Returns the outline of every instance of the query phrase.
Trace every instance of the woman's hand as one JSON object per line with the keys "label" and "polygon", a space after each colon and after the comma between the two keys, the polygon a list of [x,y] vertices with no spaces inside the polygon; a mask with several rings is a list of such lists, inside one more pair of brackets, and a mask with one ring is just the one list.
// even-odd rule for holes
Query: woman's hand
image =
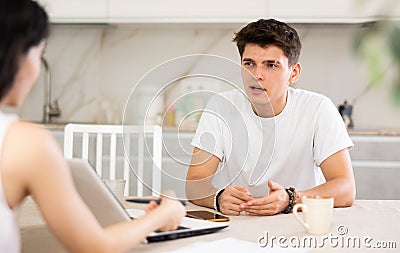
{"label": "woman's hand", "polygon": [[161,214],[165,217],[164,222],[160,228],[161,231],[165,231],[177,229],[180,224],[183,218],[186,214],[186,210],[180,201],[174,199],[176,195],[173,191],[166,191],[162,193],[161,202],[159,206],[156,201],[152,201],[148,204],[146,208],[146,212],[151,212],[154,210],[159,210]]}

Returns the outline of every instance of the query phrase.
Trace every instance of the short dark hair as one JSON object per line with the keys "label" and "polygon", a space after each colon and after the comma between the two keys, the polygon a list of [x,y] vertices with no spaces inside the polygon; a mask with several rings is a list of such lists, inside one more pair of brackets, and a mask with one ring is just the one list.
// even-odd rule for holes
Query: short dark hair
{"label": "short dark hair", "polygon": [[243,54],[246,44],[256,44],[264,48],[269,45],[274,45],[280,48],[284,53],[288,57],[289,65],[290,66],[297,62],[299,58],[301,49],[301,44],[300,39],[295,29],[283,22],[278,21],[274,19],[259,19],[258,21],[250,23],[241,29],[239,32],[235,33],[235,37],[232,42],[236,42],[239,52],[241,59]]}
{"label": "short dark hair", "polygon": [[19,61],[22,55],[26,54],[32,46],[38,45],[43,39],[47,38],[49,32],[48,21],[48,16],[42,7],[40,7],[38,3],[30,0],[20,0],[4,1],[2,0],[0,4],[0,88],[0,101],[6,95],[13,85],[16,75],[19,69]]}

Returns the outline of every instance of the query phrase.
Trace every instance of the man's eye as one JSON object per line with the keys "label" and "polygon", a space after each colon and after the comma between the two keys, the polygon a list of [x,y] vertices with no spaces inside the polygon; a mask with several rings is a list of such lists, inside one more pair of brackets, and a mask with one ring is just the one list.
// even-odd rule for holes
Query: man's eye
{"label": "man's eye", "polygon": [[244,62],[245,67],[246,66],[250,66],[255,65],[251,62]]}
{"label": "man's eye", "polygon": [[270,68],[274,68],[278,66],[277,65],[273,63],[270,63],[266,65]]}

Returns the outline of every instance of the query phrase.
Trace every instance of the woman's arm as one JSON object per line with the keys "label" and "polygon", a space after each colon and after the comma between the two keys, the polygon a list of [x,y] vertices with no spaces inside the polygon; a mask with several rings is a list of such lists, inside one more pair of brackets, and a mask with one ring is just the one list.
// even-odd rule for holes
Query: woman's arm
{"label": "woman's arm", "polygon": [[117,224],[103,229],[97,221],[76,190],[67,164],[58,145],[48,131],[41,127],[27,123],[18,122],[11,126],[3,147],[2,163],[8,170],[13,169],[12,174],[17,175],[16,179],[7,177],[7,186],[13,182],[17,191],[24,194],[9,196],[10,189],[6,189],[9,204],[13,205],[21,201],[27,194],[31,194],[51,230],[68,250],[74,252],[124,252],[143,240],[148,233],[164,226],[177,226],[185,212],[183,207],[179,202],[170,200],[163,201],[161,205],[143,218],[128,222]]}

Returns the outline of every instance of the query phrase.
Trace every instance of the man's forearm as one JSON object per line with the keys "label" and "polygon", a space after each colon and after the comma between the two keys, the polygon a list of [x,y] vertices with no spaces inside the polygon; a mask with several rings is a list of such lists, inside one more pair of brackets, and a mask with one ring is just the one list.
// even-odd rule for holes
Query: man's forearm
{"label": "man's forearm", "polygon": [[189,200],[189,201],[197,205],[205,207],[214,208],[214,196],[215,194],[212,195],[201,199],[197,199]]}
{"label": "man's forearm", "polygon": [[312,196],[333,197],[334,199],[334,207],[347,207],[352,205],[355,199],[355,195],[356,191],[354,183],[350,180],[346,178],[335,178],[325,183],[308,190],[298,192],[299,197],[296,203],[300,203],[303,196]]}
{"label": "man's forearm", "polygon": [[189,201],[197,205],[212,208],[214,208],[214,198],[215,194],[218,190],[212,186],[211,181],[212,180],[194,180],[192,181],[188,181],[186,184],[186,194]]}

